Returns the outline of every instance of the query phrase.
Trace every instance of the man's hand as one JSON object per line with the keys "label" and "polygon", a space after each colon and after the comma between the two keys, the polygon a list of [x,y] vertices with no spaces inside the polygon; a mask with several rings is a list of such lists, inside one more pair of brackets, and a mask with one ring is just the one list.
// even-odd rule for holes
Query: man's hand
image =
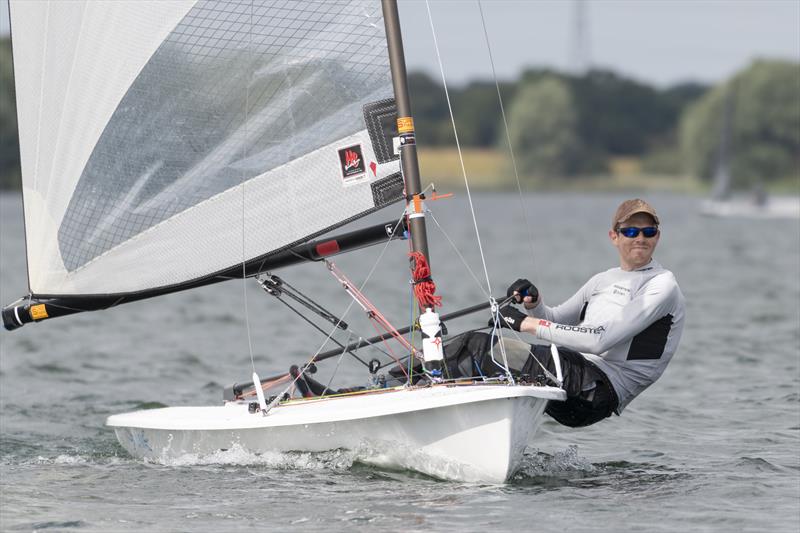
{"label": "man's hand", "polygon": [[538,290],[528,279],[518,279],[507,288],[507,297],[514,297],[514,301],[518,303],[524,303],[526,308],[530,308],[534,307],[538,304],[539,296]]}
{"label": "man's hand", "polygon": [[[499,309],[500,316],[497,324],[498,326],[512,329],[516,331],[521,331],[522,323],[526,318],[529,318],[528,315],[518,310],[514,306],[508,305]],[[494,326],[494,321],[493,319],[488,322],[490,326]]]}

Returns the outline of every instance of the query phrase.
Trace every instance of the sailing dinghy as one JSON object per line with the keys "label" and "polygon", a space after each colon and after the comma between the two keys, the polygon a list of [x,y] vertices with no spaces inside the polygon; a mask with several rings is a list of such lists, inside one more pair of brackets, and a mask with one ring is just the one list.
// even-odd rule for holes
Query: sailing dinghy
{"label": "sailing dinghy", "polygon": [[755,219],[800,219],[800,197],[772,197],[768,196],[763,183],[758,181],[751,197],[734,195],[731,171],[731,145],[734,97],[733,87],[725,92],[724,109],[719,137],[711,197],[703,201],[700,206],[700,214],[708,217]]}
{"label": "sailing dinghy", "polygon": [[[231,279],[255,278],[274,297],[290,295],[334,326],[325,339],[338,347],[314,353],[303,365],[262,381],[253,369],[253,381],[227,388],[222,406],[153,409],[111,416],[107,422],[130,455],[155,462],[237,448],[253,453],[346,449],[367,450],[366,460],[418,470],[434,477],[503,483],[519,468],[524,449],[539,425],[546,402],[565,399],[558,374],[544,380],[513,374],[500,341],[494,376],[453,378],[443,357],[441,320],[500,306],[488,293],[486,303],[440,316],[429,261],[425,221],[425,191],[421,188],[396,2],[392,0],[182,0],[159,2],[77,0],[72,2],[10,0],[10,9],[20,135],[29,294],[2,309],[6,330],[79,312],[98,310]],[[419,317],[411,327],[396,329],[330,261],[338,253],[410,237]],[[386,332],[358,343],[336,342],[334,332],[348,329],[344,321],[293,292],[271,271],[307,261],[323,262],[353,300]],[[318,362],[387,339],[400,343],[405,354],[394,362],[369,361],[374,386],[332,390],[309,377]],[[406,206],[398,220],[331,236],[338,227],[401,201]],[[410,331],[421,339],[422,350],[401,335]],[[393,363],[393,379],[377,372]]]}

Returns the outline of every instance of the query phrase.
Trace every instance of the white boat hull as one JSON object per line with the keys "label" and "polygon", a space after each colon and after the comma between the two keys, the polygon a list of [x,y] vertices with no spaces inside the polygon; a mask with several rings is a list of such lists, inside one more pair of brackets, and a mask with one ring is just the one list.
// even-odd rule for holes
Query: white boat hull
{"label": "white boat hull", "polygon": [[758,204],[752,201],[743,199],[719,200],[708,200],[702,203],[700,211],[703,215],[715,217],[728,218],[767,219],[800,219],[800,198],[794,197],[771,197],[765,204]]}
{"label": "white boat hull", "polygon": [[205,456],[236,447],[252,453],[303,451],[316,452],[338,449],[359,450],[361,460],[391,467],[412,469],[438,478],[503,484],[519,469],[524,450],[540,424],[547,401],[565,399],[564,391],[553,387],[493,385],[482,384],[386,390],[351,396],[304,400],[277,406],[266,415],[249,413],[247,403],[231,403],[214,407],[175,407],[133,412],[109,417],[107,425],[113,427],[122,446],[133,456],[157,462],[166,462],[189,455]]}

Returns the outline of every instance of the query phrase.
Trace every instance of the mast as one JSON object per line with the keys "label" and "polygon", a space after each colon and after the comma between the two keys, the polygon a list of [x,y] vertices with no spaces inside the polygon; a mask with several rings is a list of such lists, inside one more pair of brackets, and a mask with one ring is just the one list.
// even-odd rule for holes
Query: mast
{"label": "mast", "polygon": [[[382,5],[390,66],[397,110],[397,128],[400,146],[401,168],[405,182],[408,223],[413,251],[422,255],[428,266],[427,283],[432,292],[435,288],[431,280],[432,272],[428,247],[423,200],[415,140],[415,134],[407,83],[407,75],[397,5],[397,0],[382,0]],[[419,293],[416,293],[420,312],[418,323],[422,336],[422,343],[425,367],[435,381],[442,378],[443,361],[442,330],[439,316],[433,309],[436,304],[425,305]],[[417,260],[412,268],[416,270],[421,265]],[[412,275],[416,283],[423,281]]]}
{"label": "mast", "polygon": [[397,125],[401,148],[400,152],[403,176],[405,180],[412,250],[422,252],[430,266],[425,219],[422,203],[420,176],[415,140],[414,127],[407,84],[407,74],[396,0],[382,0],[382,4],[392,79],[397,109]]}
{"label": "mast", "polygon": [[580,76],[584,75],[590,68],[590,61],[591,61],[587,5],[586,0],[573,0],[573,25],[570,64],[573,74]]}

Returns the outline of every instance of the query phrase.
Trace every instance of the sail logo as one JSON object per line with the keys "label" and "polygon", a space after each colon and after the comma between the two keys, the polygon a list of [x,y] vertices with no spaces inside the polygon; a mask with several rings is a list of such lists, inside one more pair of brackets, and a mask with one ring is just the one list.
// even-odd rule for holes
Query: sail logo
{"label": "sail logo", "polygon": [[343,180],[348,181],[357,176],[365,174],[366,170],[361,145],[359,144],[338,150]]}
{"label": "sail logo", "polygon": [[349,150],[345,150],[345,166],[344,168],[346,172],[357,167],[361,161],[356,152]]}

